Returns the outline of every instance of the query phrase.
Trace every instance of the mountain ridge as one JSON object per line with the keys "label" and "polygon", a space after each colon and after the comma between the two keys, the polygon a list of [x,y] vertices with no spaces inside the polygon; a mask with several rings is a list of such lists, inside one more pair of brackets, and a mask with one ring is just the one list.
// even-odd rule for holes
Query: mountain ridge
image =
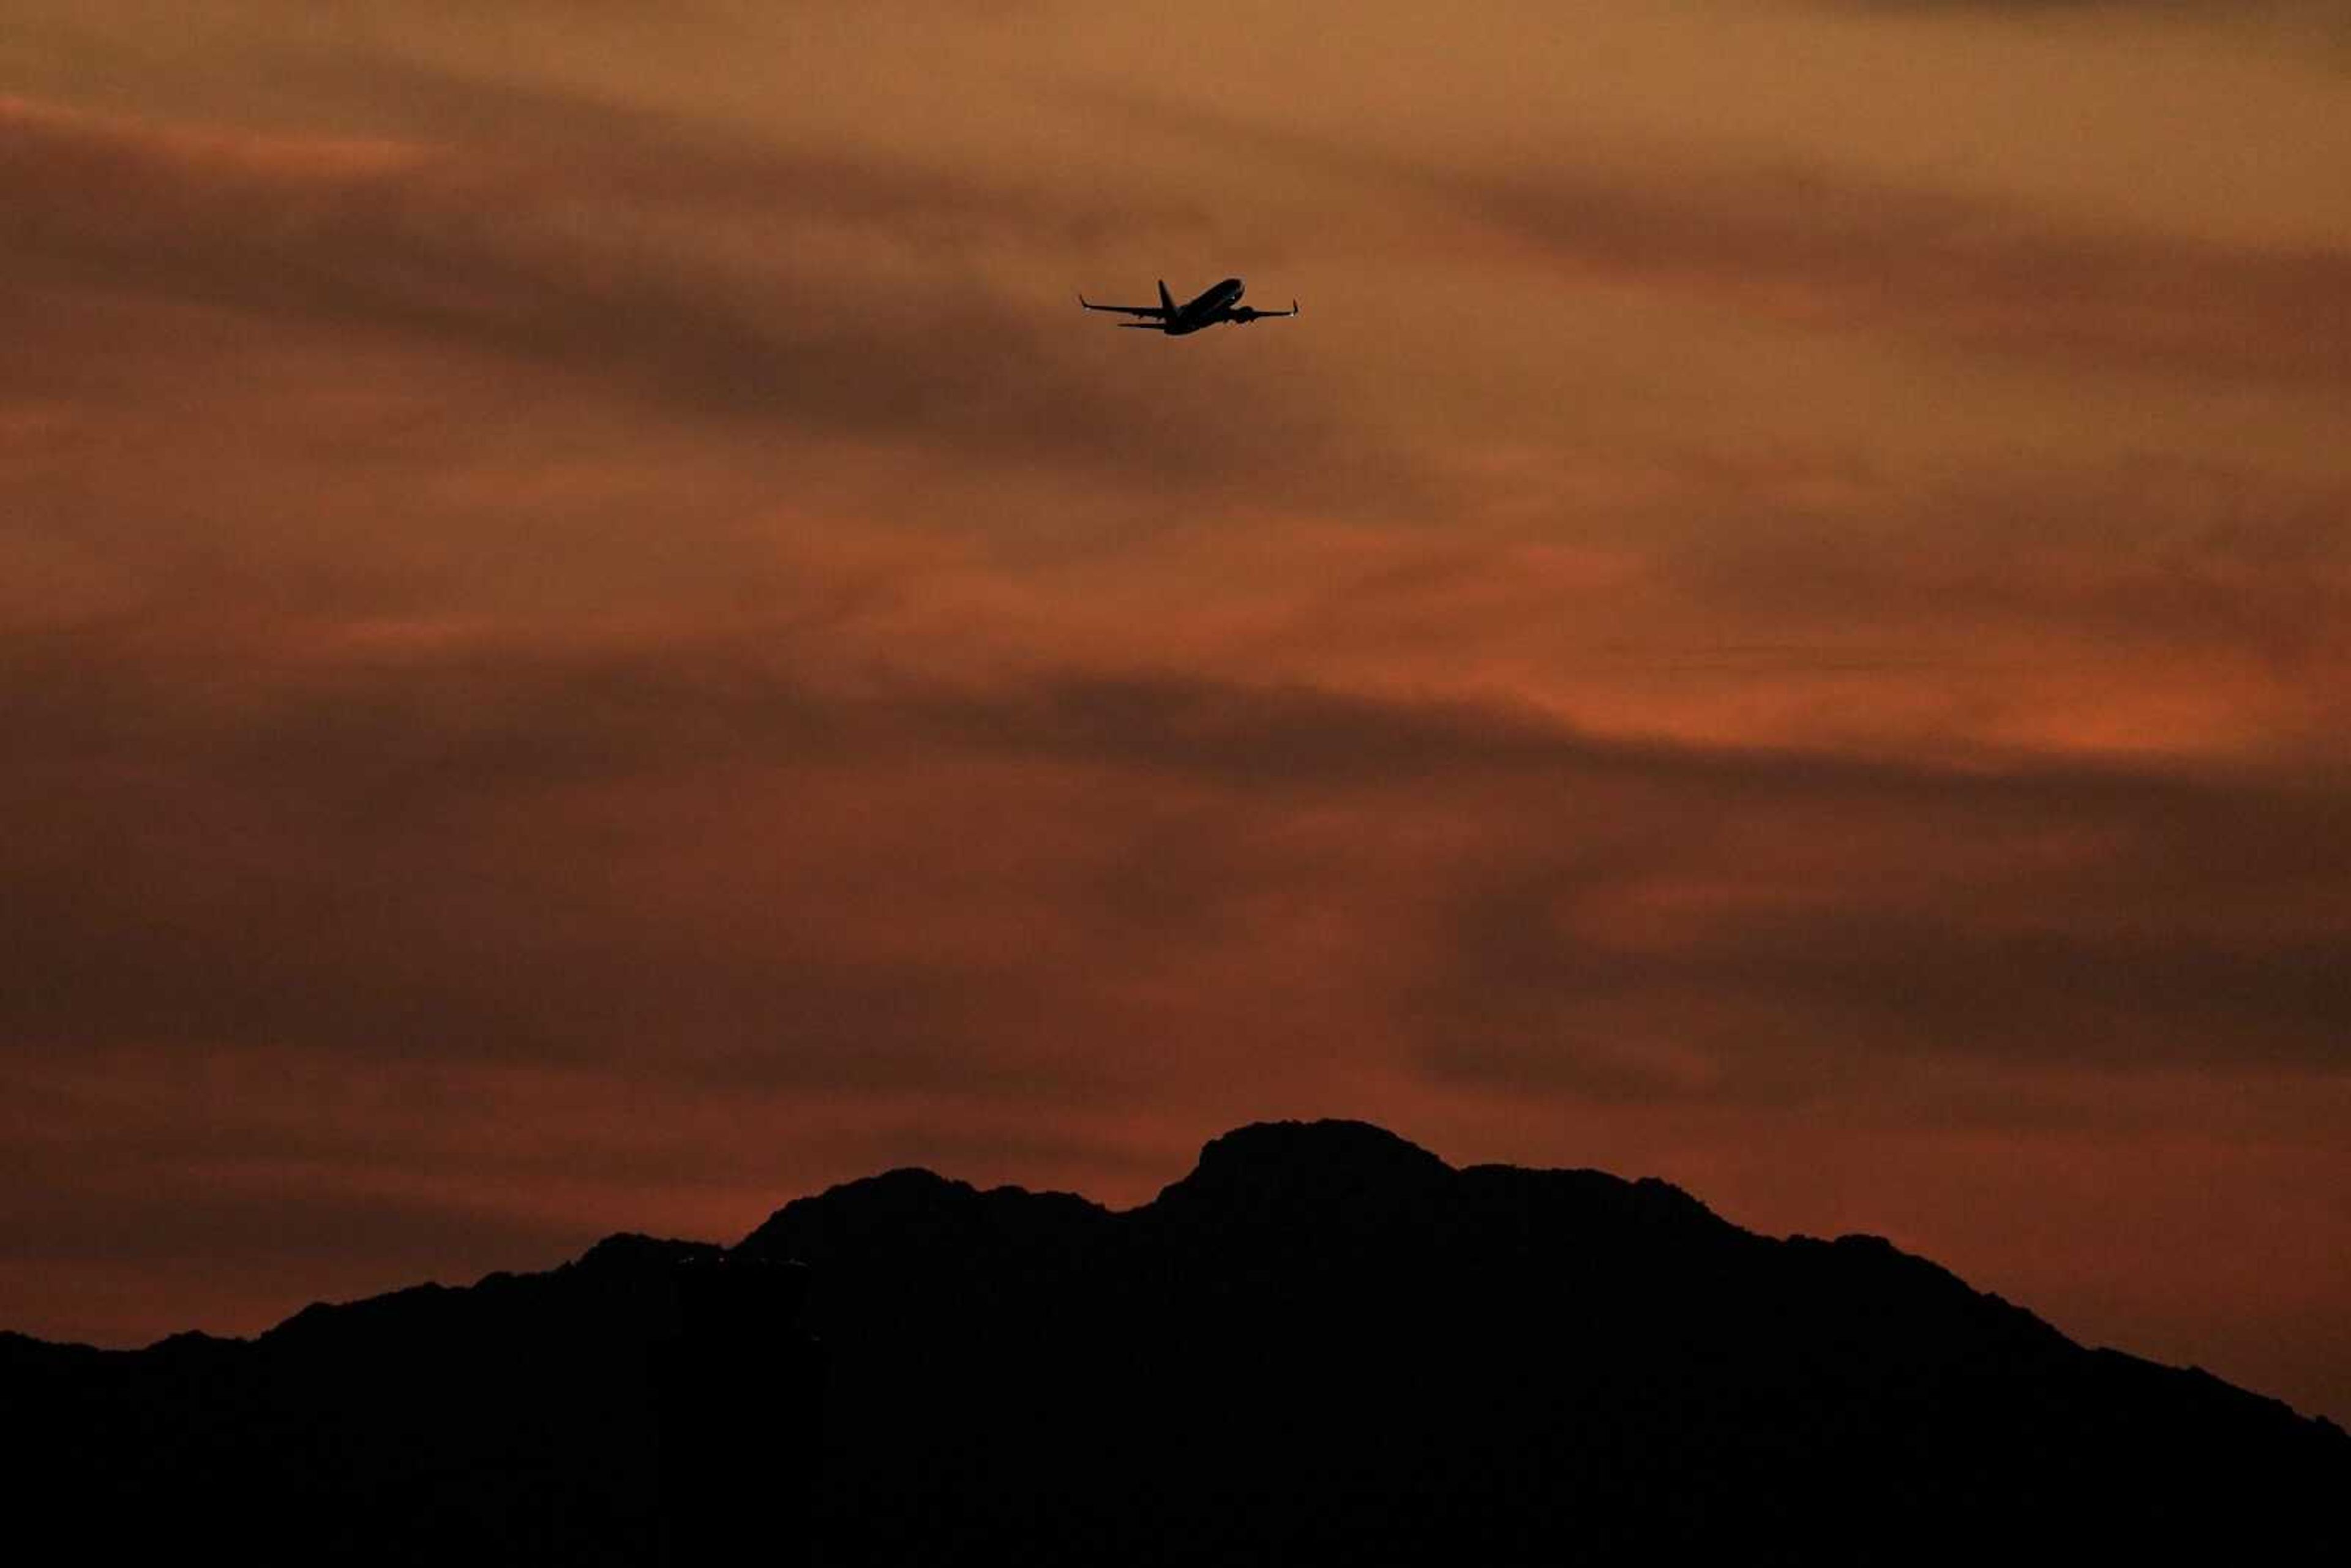
{"label": "mountain ridge", "polygon": [[1368,1123],[1254,1124],[1210,1140],[1190,1171],[1131,1209],[901,1167],[787,1202],[731,1247],[616,1232],[556,1269],[308,1307],[250,1341],[179,1334],[140,1352],[57,1346],[0,1333],[0,1382],[53,1437],[38,1495],[121,1529],[164,1488],[181,1526],[236,1531],[257,1561],[308,1557],[323,1539],[343,1558],[674,1563],[740,1554],[821,1562],[1621,1561],[1729,1549],[1770,1562],[1966,1557],[2009,1544],[2298,1545],[2325,1534],[2325,1499],[2351,1482],[2351,1437],[2205,1373],[2080,1346],[2037,1316],[1877,1236],[1764,1238],[1660,1179],[1447,1161]]}

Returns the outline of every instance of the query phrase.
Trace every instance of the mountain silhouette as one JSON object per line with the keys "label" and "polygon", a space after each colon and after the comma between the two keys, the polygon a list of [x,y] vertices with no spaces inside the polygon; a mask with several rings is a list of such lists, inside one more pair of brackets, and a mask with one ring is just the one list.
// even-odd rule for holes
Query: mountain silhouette
{"label": "mountain silhouette", "polygon": [[895,1170],[789,1204],[733,1249],[616,1236],[554,1271],[309,1309],[249,1343],[185,1334],[127,1354],[0,1336],[0,1390],[21,1436],[19,1528],[58,1531],[99,1561],[226,1543],[248,1562],[1035,1563],[1507,1563],[2027,1561],[2065,1553],[2304,1554],[2341,1537],[2351,1437],[2205,1375],[2079,1346],[2032,1315],[1875,1238],[1769,1239],[1732,1226],[1674,1186],[1586,1171],[1454,1166],[1375,1126],[1332,1122],[1249,1126],[1210,1142],[1193,1171],[1134,1210]]}

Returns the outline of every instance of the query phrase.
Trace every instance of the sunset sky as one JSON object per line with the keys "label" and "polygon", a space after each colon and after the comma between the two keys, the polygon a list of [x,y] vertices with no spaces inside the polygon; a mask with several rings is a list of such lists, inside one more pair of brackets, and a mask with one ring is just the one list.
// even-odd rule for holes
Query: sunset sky
{"label": "sunset sky", "polygon": [[[187,1327],[250,1333],[313,1300],[554,1263],[615,1228],[735,1239],[790,1197],[898,1164],[1142,1202],[1226,1127],[1271,1116],[1365,1116],[1447,1156],[1661,1175],[1757,1229],[1886,1234],[2065,1329],[2351,1419],[2351,23],[2338,0],[1567,0],[1455,6],[817,3],[0,3],[0,1327],[124,1345]],[[1077,310],[1234,276],[1301,318],[1162,340]]]}

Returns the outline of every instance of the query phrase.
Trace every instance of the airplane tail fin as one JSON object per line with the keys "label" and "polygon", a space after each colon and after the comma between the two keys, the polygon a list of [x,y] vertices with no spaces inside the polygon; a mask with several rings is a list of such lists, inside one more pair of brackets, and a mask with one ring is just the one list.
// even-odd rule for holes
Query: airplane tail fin
{"label": "airplane tail fin", "polygon": [[1158,281],[1158,293],[1162,308],[1172,317],[1175,310],[1175,305],[1167,287],[1164,279]]}

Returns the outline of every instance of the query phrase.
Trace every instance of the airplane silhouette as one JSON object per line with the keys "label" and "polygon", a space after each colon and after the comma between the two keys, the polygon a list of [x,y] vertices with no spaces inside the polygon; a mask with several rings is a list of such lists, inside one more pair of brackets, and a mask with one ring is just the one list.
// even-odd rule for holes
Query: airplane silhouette
{"label": "airplane silhouette", "polygon": [[1239,277],[1228,277],[1180,307],[1173,299],[1164,280],[1158,283],[1160,303],[1155,306],[1097,305],[1079,294],[1080,304],[1088,310],[1124,313],[1150,319],[1118,324],[1123,328],[1157,331],[1170,336],[1186,335],[1219,323],[1247,324],[1259,319],[1296,316],[1300,311],[1296,299],[1288,310],[1263,310],[1238,305],[1245,287]]}

